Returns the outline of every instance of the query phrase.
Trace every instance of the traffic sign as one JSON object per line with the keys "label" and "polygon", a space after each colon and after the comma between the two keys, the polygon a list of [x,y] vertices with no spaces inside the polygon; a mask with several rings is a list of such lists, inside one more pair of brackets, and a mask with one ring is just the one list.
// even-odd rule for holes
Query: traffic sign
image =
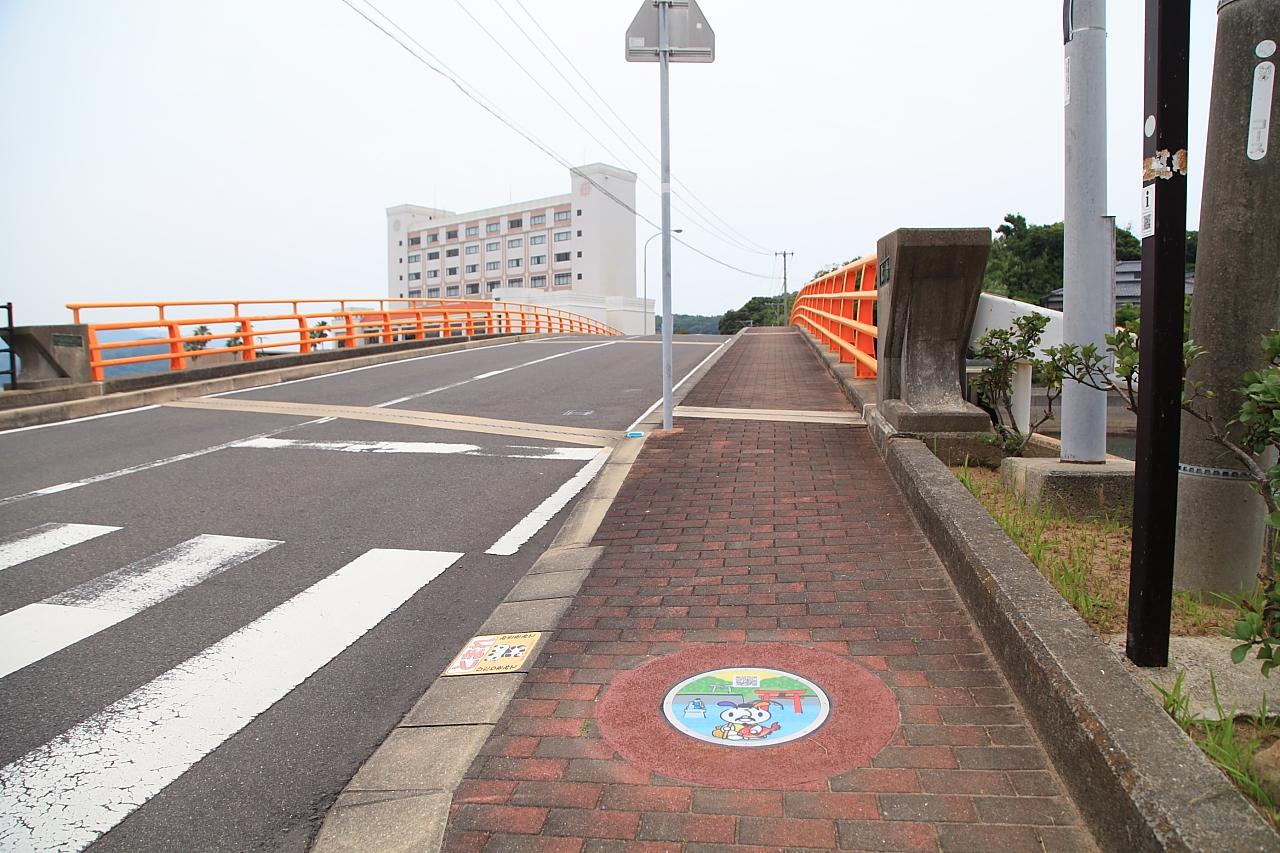
{"label": "traffic sign", "polygon": [[[714,33],[695,0],[669,0],[667,16],[669,36],[669,62],[714,62]],[[633,62],[658,62],[660,42],[658,4],[655,0],[645,0],[626,33],[626,60]]]}

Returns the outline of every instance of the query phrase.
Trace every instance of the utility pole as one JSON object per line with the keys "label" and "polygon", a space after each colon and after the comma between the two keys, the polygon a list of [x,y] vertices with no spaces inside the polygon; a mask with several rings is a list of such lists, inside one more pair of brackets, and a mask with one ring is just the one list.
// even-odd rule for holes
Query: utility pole
{"label": "utility pole", "polygon": [[[1107,217],[1106,0],[1064,0],[1065,94],[1064,327],[1064,342],[1082,345],[1092,344],[1105,352],[1105,336],[1114,330],[1115,220]],[[1104,463],[1106,458],[1107,393],[1068,379],[1063,384],[1061,461],[1079,463]]]}
{"label": "utility pole", "polygon": [[784,252],[775,252],[775,257],[781,256],[783,263],[783,313],[787,315],[785,319],[778,325],[787,325],[789,322],[788,289],[787,272],[787,260],[788,256],[793,256],[794,252],[782,251]]}
{"label": "utility pole", "polygon": [[[1258,342],[1271,329],[1280,327],[1280,221],[1280,139],[1275,135],[1277,42],[1280,38],[1280,4],[1270,0],[1229,0],[1219,2],[1194,299],[1190,337],[1206,350],[1190,369],[1190,379],[1216,391],[1215,396],[1196,404],[1223,426],[1234,418],[1241,402],[1236,390],[1245,371],[1262,369],[1265,360]],[[1266,509],[1239,460],[1208,439],[1209,427],[1192,417],[1183,418],[1178,487],[1177,547],[1175,557],[1176,588],[1227,595],[1252,587],[1261,558]]]}
{"label": "utility pole", "polygon": [[1140,367],[1132,542],[1126,654],[1137,666],[1167,666],[1168,660],[1176,521],[1179,439],[1183,385],[1183,291],[1186,225],[1190,0],[1146,0],[1144,163],[1140,225],[1142,264]]}

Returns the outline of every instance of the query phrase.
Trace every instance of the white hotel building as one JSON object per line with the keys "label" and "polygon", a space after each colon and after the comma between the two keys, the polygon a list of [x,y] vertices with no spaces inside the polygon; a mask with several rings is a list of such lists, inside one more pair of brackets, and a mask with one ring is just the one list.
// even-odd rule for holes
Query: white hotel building
{"label": "white hotel building", "polygon": [[634,209],[636,174],[601,163],[570,169],[570,193],[460,214],[451,211],[406,204],[388,208],[388,293],[391,298],[476,298],[535,303],[587,315],[631,335],[653,332],[653,305],[635,297],[636,221]]}

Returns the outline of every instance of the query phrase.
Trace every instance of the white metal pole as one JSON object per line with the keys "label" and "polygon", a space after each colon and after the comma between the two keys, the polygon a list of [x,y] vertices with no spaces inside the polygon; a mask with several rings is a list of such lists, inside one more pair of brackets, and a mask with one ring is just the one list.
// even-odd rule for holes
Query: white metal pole
{"label": "white metal pole", "polygon": [[[1106,0],[1064,0],[1065,76],[1065,194],[1064,237],[1064,342],[1096,345],[1100,351],[1105,349],[1105,336],[1114,329],[1114,219],[1107,219]],[[1106,456],[1106,393],[1066,379],[1063,391],[1061,460],[1070,462],[1102,463]]]}
{"label": "white metal pole", "polygon": [[658,0],[661,142],[661,191],[662,263],[664,312],[662,340],[663,429],[668,430],[673,428],[673,315],[671,277],[671,238],[669,92],[669,59],[670,47],[668,17],[670,0]]}

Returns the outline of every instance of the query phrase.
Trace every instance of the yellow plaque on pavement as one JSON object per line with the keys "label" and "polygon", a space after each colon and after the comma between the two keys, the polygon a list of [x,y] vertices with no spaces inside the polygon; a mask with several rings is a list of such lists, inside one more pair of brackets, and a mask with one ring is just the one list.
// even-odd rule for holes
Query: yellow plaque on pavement
{"label": "yellow plaque on pavement", "polygon": [[447,676],[504,673],[518,671],[529,658],[541,636],[541,632],[521,633],[478,636],[472,638],[459,653],[443,674]]}

